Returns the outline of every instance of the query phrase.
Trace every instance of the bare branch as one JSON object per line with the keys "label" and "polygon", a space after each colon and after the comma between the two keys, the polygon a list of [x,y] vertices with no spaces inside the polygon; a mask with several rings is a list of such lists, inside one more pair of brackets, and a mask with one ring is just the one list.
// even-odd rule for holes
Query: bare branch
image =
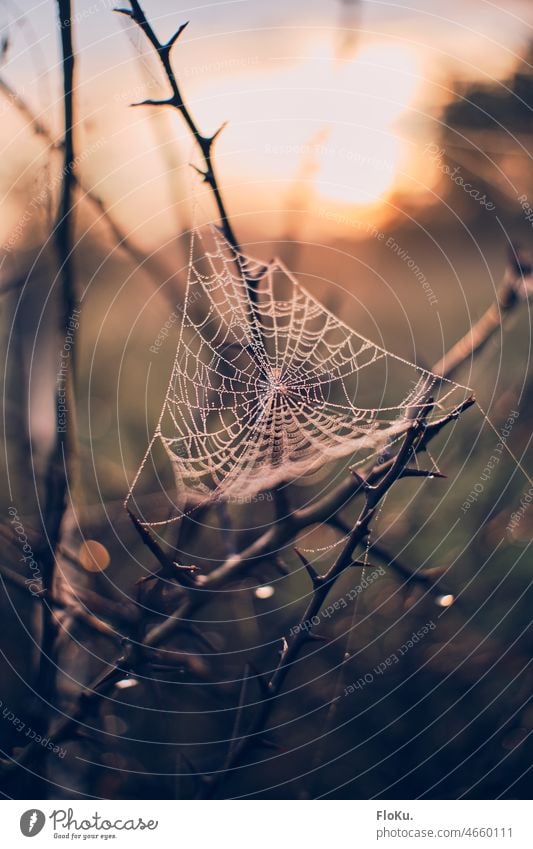
{"label": "bare branch", "polygon": [[121,8],[116,11],[128,16],[140,28],[157,54],[171,89],[171,95],[159,101],[146,100],[140,105],[171,106],[179,112],[197,144],[202,156],[205,170],[200,170],[203,180],[210,186],[216,205],[221,224],[220,229],[233,254],[233,258],[238,272],[245,284],[249,299],[252,318],[252,332],[260,336],[257,306],[257,288],[260,278],[246,273],[241,249],[228,215],[216,173],[213,157],[213,145],[225,126],[224,124],[210,136],[206,136],[200,131],[183,98],[171,60],[170,55],[173,47],[187,25],[183,24],[166,44],[160,41],[137,0],[129,0],[132,9]]}
{"label": "bare branch", "polygon": [[311,599],[297,626],[291,630],[292,637],[283,637],[279,662],[268,684],[268,693],[263,700],[251,728],[231,750],[226,760],[225,767],[212,776],[209,784],[205,786],[201,794],[202,798],[212,797],[223,780],[237,768],[246,751],[263,736],[270,716],[287,675],[304,645],[310,638],[311,628],[304,625],[313,621],[318,615],[336,581],[353,563],[353,552],[368,536],[372,519],[381,500],[395,482],[400,479],[407,464],[420,447],[426,426],[426,418],[432,405],[429,401],[420,411],[407,431],[399,451],[391,461],[386,471],[380,473],[379,479],[375,480],[372,473],[366,478],[365,501],[358,518],[350,533],[343,549],[324,577],[319,578],[299,552],[298,553],[313,579],[313,591]]}
{"label": "bare branch", "polygon": [[149,531],[128,508],[128,514],[136,530],[144,543],[154,555],[160,564],[161,568],[158,573],[143,579],[144,581],[154,579],[158,577],[175,580],[185,587],[190,587],[194,586],[196,582],[192,573],[198,570],[196,566],[183,566],[173,561],[168,557]]}
{"label": "bare branch", "polygon": [[309,562],[305,556],[295,547],[294,550],[302,562],[312,582],[314,588],[318,587],[324,580],[324,576],[319,576],[315,569]]}
{"label": "bare branch", "polygon": [[[159,290],[162,281],[170,280],[174,274],[159,261],[155,253],[146,254],[127,234],[106,206],[102,197],[85,184],[81,176],[74,171],[72,177],[84,197],[94,210],[107,224],[118,247],[126,253],[138,268],[145,269]],[[48,127],[35,114],[29,105],[18,92],[9,85],[6,80],[0,77],[0,91],[15,107],[31,126],[36,134],[41,136],[51,150],[61,150],[61,146],[57,145]],[[4,294],[22,287],[25,283],[25,278],[6,285],[0,289],[0,294]]]}
{"label": "bare branch", "polygon": [[[74,82],[74,58],[71,23],[71,0],[57,0],[61,38],[63,78],[64,140],[64,161],[61,196],[54,233],[54,237],[61,279],[61,303],[59,311],[58,339],[61,347],[66,336],[77,304],[73,253],[73,219],[72,215],[75,159],[73,86]],[[43,516],[45,539],[40,557],[43,584],[46,593],[52,593],[53,589],[57,548],[60,540],[62,525],[67,506],[69,479],[72,471],[75,440],[74,397],[74,380],[75,358],[73,349],[71,357],[66,361],[64,388],[57,377],[54,385],[56,418],[55,441],[48,463],[44,479],[45,499]],[[57,627],[49,605],[42,605],[43,622],[37,690],[45,702],[52,703],[55,686],[55,666],[53,659]]]}
{"label": "bare branch", "polygon": [[531,261],[520,248],[516,247],[511,250],[509,265],[496,299],[477,322],[470,329],[433,367],[432,371],[437,375],[449,379],[454,376],[461,366],[482,349],[492,337],[501,327],[506,317],[513,311],[517,304],[531,296],[533,283],[531,277]]}
{"label": "bare branch", "polygon": [[108,637],[116,643],[120,641],[121,637],[113,627],[90,611],[86,605],[88,600],[86,591],[78,590],[72,595],[77,596],[77,603],[74,598],[67,600],[55,595],[43,588],[39,590],[29,588],[30,583],[20,575],[0,563],[0,577],[13,586],[27,593],[32,600],[42,603],[43,601],[53,609],[66,612],[100,635]]}
{"label": "bare branch", "polygon": [[119,13],[127,15],[142,31],[158,55],[163,69],[171,88],[171,94],[168,98],[161,101],[148,100],[143,102],[148,105],[169,105],[178,110],[197,143],[205,163],[205,178],[211,187],[220,218],[223,232],[227,242],[239,256],[241,251],[229,219],[218,183],[212,158],[212,147],[220,131],[215,132],[212,136],[206,136],[201,133],[197,125],[183,99],[171,61],[170,54],[173,47],[188,23],[184,23],[166,44],[160,41],[137,0],[129,0],[132,9],[116,9]]}

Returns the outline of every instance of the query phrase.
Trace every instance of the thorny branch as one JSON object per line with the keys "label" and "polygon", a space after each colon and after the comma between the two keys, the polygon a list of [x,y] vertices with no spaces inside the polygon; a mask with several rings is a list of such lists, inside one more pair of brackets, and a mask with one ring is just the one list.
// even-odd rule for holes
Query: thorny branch
{"label": "thorny branch", "polygon": [[[364,504],[341,552],[329,570],[323,575],[319,575],[301,553],[297,552],[302,560],[312,582],[312,597],[297,626],[292,629],[290,636],[283,638],[279,663],[264,688],[263,700],[251,728],[232,747],[224,769],[205,777],[201,797],[206,798],[213,796],[221,782],[236,769],[248,750],[264,736],[268,721],[287,675],[305,644],[318,638],[313,629],[304,627],[304,623],[312,622],[323,607],[332,588],[343,573],[350,567],[360,565],[358,561],[354,561],[354,554],[357,548],[368,541],[372,522],[379,504],[392,486],[403,477],[408,477],[409,464],[427,444],[429,425],[425,422],[433,403],[428,401],[410,426],[396,455],[386,463],[376,467],[366,475],[357,474],[356,478],[359,489],[364,494]],[[453,412],[457,415],[473,403],[474,399],[469,399]]]}
{"label": "thorny branch", "polygon": [[[323,501],[294,513],[285,523],[275,524],[252,545],[205,576],[180,570],[151,537],[143,540],[156,556],[165,575],[179,581],[184,595],[179,607],[159,625],[151,627],[141,640],[125,639],[123,654],[87,686],[72,714],[61,719],[52,730],[53,740],[60,742],[76,731],[77,723],[97,700],[111,692],[116,682],[126,675],[150,674],[156,649],[182,629],[202,638],[187,621],[187,617],[210,598],[209,590],[215,590],[235,580],[248,566],[275,555],[280,548],[288,545],[299,531],[319,521],[328,520],[327,508]],[[352,530],[342,554],[327,575],[319,577],[311,602],[301,621],[310,616],[309,610],[317,604],[319,610],[337,579],[352,563],[354,550],[366,537],[378,503],[394,482],[405,476],[410,461],[447,425],[475,402],[468,398],[452,412],[431,423],[425,423],[425,413],[413,422],[397,455],[356,475],[350,475],[342,488],[342,501],[338,491],[332,503],[334,512],[356,496],[363,495],[366,500],[357,524]],[[227,768],[224,775],[231,771],[253,741],[261,738],[261,722],[268,720],[274,699],[303,644],[302,637],[297,644],[287,642],[287,651],[282,663],[275,672],[275,689],[264,690],[265,702],[252,729],[241,740],[232,744],[232,755],[226,757]],[[25,764],[42,756],[45,750],[30,744],[12,764]],[[219,782],[218,778],[205,784],[205,792],[212,794]],[[165,662],[170,662],[174,654],[165,650]],[[312,640],[313,634],[301,628],[301,634]],[[411,580],[418,581],[418,575],[411,575]],[[182,579],[187,573],[187,585]]]}
{"label": "thorny branch", "polygon": [[129,0],[131,8],[118,8],[116,11],[130,18],[140,28],[156,51],[171,88],[171,96],[163,100],[156,100],[148,99],[134,105],[170,106],[178,110],[197,143],[204,161],[205,171],[201,171],[202,178],[211,188],[217,207],[221,222],[222,230],[227,241],[236,253],[240,255],[240,249],[228,216],[219,186],[212,157],[213,146],[224,126],[220,127],[211,137],[203,135],[191,115],[183,99],[171,61],[171,53],[174,46],[187,26],[188,22],[181,25],[166,43],[160,42],[137,0]]}
{"label": "thorny branch", "polygon": [[452,378],[460,367],[483,348],[496,332],[500,330],[506,317],[520,301],[527,300],[533,291],[532,270],[531,260],[518,246],[513,246],[509,253],[509,262],[504,279],[497,294],[496,299],[481,317],[470,329],[444,356],[433,368],[433,372],[438,376],[448,379]]}
{"label": "thorny branch", "polygon": [[170,106],[179,112],[195,140],[203,158],[204,168],[198,169],[203,180],[210,188],[214,198],[220,220],[220,228],[233,254],[233,259],[238,273],[245,285],[249,300],[252,320],[252,331],[258,338],[261,334],[257,301],[258,295],[257,288],[260,277],[250,275],[246,270],[246,262],[243,257],[242,251],[228,216],[216,173],[213,157],[213,147],[225,124],[220,127],[211,135],[204,135],[193,118],[183,98],[171,60],[172,50],[187,26],[188,22],[181,25],[165,44],[160,41],[137,0],[129,0],[130,8],[118,8],[116,11],[130,18],[142,31],[154,49],[159,59],[171,89],[171,94],[168,98],[161,100],[148,99],[133,105],[138,106]]}

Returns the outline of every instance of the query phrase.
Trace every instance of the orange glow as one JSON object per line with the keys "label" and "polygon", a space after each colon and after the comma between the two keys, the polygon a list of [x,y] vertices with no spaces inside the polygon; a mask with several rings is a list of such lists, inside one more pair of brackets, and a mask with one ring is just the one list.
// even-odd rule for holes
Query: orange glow
{"label": "orange glow", "polygon": [[95,540],[86,540],[80,546],[78,557],[79,562],[87,572],[102,572],[109,566],[110,560],[110,556],[108,551],[102,544]]}
{"label": "orange glow", "polygon": [[375,204],[394,188],[403,161],[407,155],[406,144],[397,133],[396,124],[413,102],[420,89],[419,60],[414,50],[398,44],[376,42],[363,48],[350,64],[334,71],[340,91],[346,90],[352,92],[347,105],[344,97],[339,93],[339,121],[333,125],[329,140],[332,149],[338,151],[338,156],[324,156],[318,176],[319,192],[327,199],[360,205]]}
{"label": "orange glow", "polygon": [[[254,181],[253,193],[262,195],[266,187],[255,183],[258,174],[270,182],[269,192],[285,191],[299,172],[303,161],[313,161],[313,187],[317,199],[372,208],[396,188],[402,170],[413,164],[412,151],[399,133],[398,124],[420,95],[424,81],[422,70],[422,54],[404,42],[388,40],[366,42],[351,61],[339,63],[334,57],[332,45],[327,42],[318,43],[292,66],[251,65],[244,73],[195,84],[194,107],[202,126],[216,126],[230,115],[234,115],[217,144],[219,160],[231,182]],[[316,144],[317,134],[324,140]],[[246,196],[249,202],[251,195],[247,188]],[[258,202],[264,208],[262,196]]]}

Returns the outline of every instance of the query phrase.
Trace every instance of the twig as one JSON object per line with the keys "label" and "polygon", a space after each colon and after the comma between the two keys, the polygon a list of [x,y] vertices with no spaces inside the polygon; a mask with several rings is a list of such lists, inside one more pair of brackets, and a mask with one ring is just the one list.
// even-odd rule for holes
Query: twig
{"label": "twig", "polygon": [[[254,543],[235,557],[230,558],[220,568],[205,576],[194,576],[194,587],[182,588],[184,595],[179,605],[164,622],[149,629],[137,651],[136,658],[142,658],[147,649],[153,650],[171,638],[180,629],[191,627],[184,620],[192,611],[212,597],[211,591],[219,588],[236,579],[251,560],[259,561],[275,551],[277,545],[286,546],[298,531],[318,521],[324,521],[329,516],[323,500],[318,502],[314,511],[313,506],[294,512],[290,526],[274,525]],[[357,494],[366,493],[366,488],[378,493],[385,479],[387,490],[394,481],[390,476],[393,469],[400,476],[410,458],[407,444],[400,462],[397,456],[371,468],[357,479],[351,475],[348,479],[350,486],[340,485],[341,495],[335,493],[331,504],[336,510]],[[98,675],[86,688],[86,694],[80,702],[72,716],[59,722],[54,731],[54,739],[65,739],[74,728],[90,704],[100,695],[105,695],[128,670],[134,671],[134,667],[125,667],[126,661],[123,655],[104,672]],[[417,421],[413,424],[406,438],[411,442],[416,435],[416,452],[423,451],[428,443],[433,438],[449,423],[475,403],[471,398],[466,400],[448,414],[429,424],[424,422],[424,429],[416,433]],[[33,746],[32,742],[12,764],[24,764],[30,759]],[[364,537],[361,524],[347,544],[354,549],[358,543],[356,539]],[[321,591],[325,598],[330,590],[331,569],[324,581]],[[43,747],[35,747],[34,758],[41,757],[44,753]],[[272,691],[263,687],[264,694],[269,704],[272,697]],[[283,677],[289,671],[286,657],[283,666]],[[131,651],[127,659],[128,665],[133,662],[134,656]],[[234,745],[234,750],[238,759],[241,750]],[[262,681],[261,676],[255,675],[260,685]],[[360,515],[364,517],[367,504]],[[259,732],[248,732],[260,736]],[[270,706],[265,718],[269,716]]]}
{"label": "twig", "polygon": [[[59,272],[61,280],[61,307],[59,311],[58,336],[62,342],[68,333],[70,320],[77,306],[73,250],[73,203],[75,156],[74,139],[74,102],[73,98],[74,64],[71,23],[71,0],[57,0],[61,37],[63,77],[64,133],[64,157],[61,196],[54,233],[54,240],[59,262]],[[56,414],[56,435],[54,448],[50,459],[45,483],[46,487],[45,522],[48,544],[53,558],[59,541],[61,524],[65,512],[68,481],[68,475],[71,470],[72,450],[74,444],[73,423],[75,356],[74,347],[64,367],[66,373],[64,394],[59,385],[60,381],[56,375],[55,392]],[[61,412],[64,408],[65,425],[60,427]],[[46,584],[49,590],[51,576],[47,575]]]}
{"label": "twig", "polygon": [[[221,781],[236,769],[249,747],[263,735],[269,718],[286,676],[305,643],[316,638],[314,632],[303,624],[311,622],[323,606],[333,585],[344,571],[354,565],[353,554],[358,545],[368,540],[370,525],[380,501],[395,482],[405,477],[411,460],[418,453],[425,450],[430,440],[439,434],[446,425],[475,403],[474,398],[468,398],[448,414],[428,424],[426,418],[432,405],[429,403],[419,411],[408,431],[397,455],[373,468],[367,473],[357,474],[354,478],[354,492],[363,492],[365,503],[341,553],[328,572],[320,577],[309,564],[305,564],[313,586],[313,593],[308,606],[301,618],[299,625],[292,629],[293,636],[283,639],[280,661],[268,683],[268,689],[250,731],[237,742],[233,741],[231,746],[232,756],[228,758],[224,769],[210,776],[202,791],[202,799],[213,796]],[[305,510],[305,522],[314,523],[313,506]],[[209,584],[210,575],[205,578],[204,586]],[[319,507],[322,512],[325,508],[323,502]]]}
{"label": "twig", "polygon": [[[71,0],[57,0],[61,36],[63,81],[64,133],[64,162],[61,197],[54,234],[55,245],[58,257],[61,280],[61,306],[59,312],[58,337],[61,345],[68,332],[70,321],[76,307],[75,278],[73,262],[73,226],[72,213],[74,182],[73,173],[75,165],[73,84],[74,80],[74,59],[71,23]],[[60,540],[62,524],[67,507],[67,498],[74,443],[74,373],[75,363],[73,350],[65,366],[64,390],[57,375],[55,381],[55,404],[56,416],[55,443],[50,455],[44,481],[45,497],[43,522],[46,538],[41,556],[43,586],[47,593],[53,591],[56,551]],[[53,659],[56,631],[56,624],[50,608],[43,604],[43,624],[40,651],[40,664],[37,685],[38,692],[46,702],[52,703],[55,686],[55,665]]]}
{"label": "twig", "polygon": [[184,566],[173,561],[166,554],[147,528],[143,525],[135,515],[128,509],[127,511],[136,530],[144,543],[159,562],[161,567],[159,571],[145,578],[140,581],[154,580],[158,578],[165,578],[171,580],[175,580],[185,587],[193,587],[195,584],[195,578],[193,573],[197,571],[197,567],[191,566]]}
{"label": "twig", "polygon": [[[439,596],[447,593],[439,584],[438,579],[431,577],[422,571],[414,571],[403,563],[399,558],[391,554],[381,542],[372,541],[369,547],[369,554],[373,554],[393,571],[404,582],[404,586],[416,584],[428,591]],[[337,516],[333,516],[330,521],[331,526],[336,528],[344,534],[348,535],[350,531],[348,524]]]}
{"label": "twig", "polygon": [[227,214],[215,171],[212,155],[213,144],[224,127],[224,124],[211,136],[203,135],[191,115],[184,101],[175,75],[170,57],[172,49],[189,23],[182,24],[166,43],[161,43],[137,0],[129,0],[131,8],[118,8],[116,11],[130,18],[143,32],[159,57],[162,66],[171,88],[172,93],[169,98],[162,100],[155,100],[147,99],[136,105],[163,106],[170,106],[174,108],[180,113],[198,145],[204,161],[205,171],[200,172],[204,180],[211,188],[218,210],[224,235],[227,241],[237,254],[241,253],[239,245]]}
{"label": "twig", "polygon": [[42,136],[50,147],[55,146],[54,140],[48,128],[34,113],[29,106],[9,83],[2,77],[0,77],[0,91],[10,103],[14,105],[20,113],[32,126],[36,134]]}
{"label": "twig", "polygon": [[250,305],[252,319],[252,332],[259,338],[261,334],[257,300],[258,296],[257,288],[261,275],[255,277],[246,273],[246,262],[226,210],[216,173],[213,157],[213,145],[226,125],[224,124],[210,136],[204,135],[193,118],[183,98],[171,60],[171,51],[187,26],[188,22],[181,25],[166,43],[160,41],[137,0],[129,0],[131,8],[116,8],[117,12],[130,18],[142,31],[157,54],[171,89],[169,98],[158,100],[148,99],[132,105],[137,106],[170,106],[178,111],[196,142],[203,159],[203,169],[196,168],[203,180],[210,188],[215,201],[224,237],[233,254],[233,260],[246,288]]}
{"label": "twig", "polygon": [[[196,592],[186,595],[168,618],[148,631],[146,645],[157,646],[170,639],[183,624],[183,620],[194,610],[209,599],[213,590],[219,589],[238,579],[241,574],[252,565],[278,555],[280,549],[286,547],[297,534],[311,525],[327,521],[340,509],[348,504],[354,497],[363,493],[365,483],[374,486],[392,469],[395,457],[370,468],[359,477],[349,476],[332,492],[316,503],[296,511],[284,521],[272,524],[265,532],[246,548],[228,558],[218,567],[208,574],[195,577]],[[468,398],[448,414],[426,425],[418,449],[419,453],[450,422],[454,420],[475,403],[474,398]]]}
{"label": "twig", "polygon": [[[162,279],[167,280],[174,276],[157,258],[156,254],[152,253],[147,254],[133,242],[106,206],[104,201],[100,195],[86,185],[79,173],[73,172],[72,177],[85,198],[95,211],[107,224],[118,247],[130,256],[137,268],[145,269],[159,290]],[[55,142],[50,130],[33,111],[29,105],[16,90],[0,76],[0,91],[11,102],[34,129],[35,133],[43,138],[50,149],[57,150],[62,149]],[[24,285],[25,279],[7,284],[0,288],[0,294],[5,294],[12,290],[20,288]]]}
{"label": "twig", "polygon": [[268,692],[265,696],[255,719],[246,735],[232,745],[231,756],[227,758],[225,768],[212,775],[202,794],[203,799],[213,796],[220,783],[234,771],[257,737],[263,735],[270,715],[287,675],[304,645],[315,636],[313,630],[303,624],[311,622],[320,612],[332,588],[343,573],[352,566],[354,550],[368,538],[371,522],[381,501],[393,484],[401,478],[403,472],[420,447],[426,424],[426,418],[432,404],[423,407],[405,435],[402,445],[386,471],[380,475],[379,481],[374,483],[368,478],[363,483],[365,502],[345,545],[334,563],[324,575],[319,575],[307,563],[307,568],[312,584],[312,596],[298,626],[294,628],[292,636],[283,637],[280,660],[268,683]]}
{"label": "twig", "polygon": [[[99,634],[110,638],[116,643],[122,640],[113,627],[89,611],[80,603],[76,603],[62,599],[43,588],[39,590],[31,590],[28,586],[36,582],[32,581],[28,582],[24,577],[0,563],[0,576],[5,581],[28,594],[32,600],[49,605],[53,609],[65,611]],[[82,591],[76,589],[76,595],[80,601],[87,603],[87,599]]]}
{"label": "twig", "polygon": [[532,272],[531,261],[518,247],[514,247],[511,252],[509,265],[496,299],[477,322],[470,329],[434,366],[432,370],[434,374],[447,379],[452,378],[461,366],[482,349],[502,325],[505,319],[513,310],[516,305],[530,296],[532,290],[530,277]]}

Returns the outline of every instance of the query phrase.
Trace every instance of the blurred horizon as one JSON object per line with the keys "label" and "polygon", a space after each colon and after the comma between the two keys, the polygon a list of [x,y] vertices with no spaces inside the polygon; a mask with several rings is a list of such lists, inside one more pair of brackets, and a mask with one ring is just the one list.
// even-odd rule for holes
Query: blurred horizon
{"label": "blurred horizon", "polygon": [[[243,1],[182,9],[154,0],[144,4],[157,32],[164,38],[185,18],[191,22],[173,52],[183,94],[202,131],[211,133],[227,120],[216,149],[219,176],[229,211],[245,239],[258,227],[271,238],[313,238],[318,232],[364,240],[367,221],[381,227],[397,220],[404,210],[420,213],[439,203],[448,186],[435,151],[440,148],[443,123],[449,103],[468,99],[467,86],[489,84],[503,98],[515,73],[532,68],[528,61],[533,15],[531,4],[514,2],[505,11],[480,2],[397,4],[341,2],[274,4],[262,9]],[[181,118],[168,110],[145,107],[130,110],[128,103],[163,96],[167,90],[149,46],[125,17],[112,12],[108,0],[81,3],[74,16],[75,39],[79,55],[77,70],[79,169],[84,180],[126,228],[148,246],[155,248],[215,213],[190,163],[197,159]],[[40,3],[27,15],[11,0],[2,4],[2,36],[8,43],[0,74],[57,136],[60,118],[54,3]],[[2,243],[10,238],[10,221],[21,213],[20,199],[32,185],[46,184],[51,170],[41,138],[34,136],[14,106],[3,96],[1,141],[4,152],[2,172],[16,175],[2,195],[6,213],[0,234]],[[454,154],[471,143],[457,137],[453,140]],[[512,147],[520,142],[507,130],[502,141]],[[140,203],[144,211],[141,230],[137,213]],[[480,157],[485,152],[474,142]]]}

